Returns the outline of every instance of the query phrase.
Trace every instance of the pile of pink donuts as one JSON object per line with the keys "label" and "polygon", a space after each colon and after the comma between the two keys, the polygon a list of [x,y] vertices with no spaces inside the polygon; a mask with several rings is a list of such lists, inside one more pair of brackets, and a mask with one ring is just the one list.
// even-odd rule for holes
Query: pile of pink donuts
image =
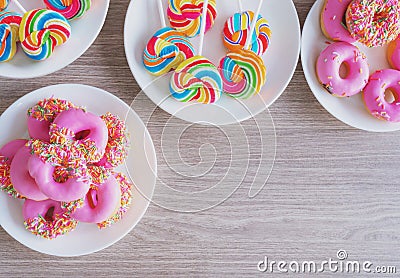
{"label": "pile of pink donuts", "polygon": [[[316,65],[316,73],[321,84],[331,95],[338,97],[349,97],[361,93],[366,107],[370,114],[378,119],[390,122],[400,122],[400,10],[400,0],[326,0],[321,13],[321,28],[325,36],[334,42],[327,42],[328,46],[320,53]],[[391,68],[381,69],[371,73],[366,55],[353,43],[357,42],[368,47],[380,47],[386,51],[386,55]]]}
{"label": "pile of pink donuts", "polygon": [[29,139],[16,139],[9,142],[0,148],[0,189],[11,197],[24,200],[22,212],[26,229],[36,235],[48,239],[52,239],[65,234],[75,229],[79,222],[92,223],[97,224],[99,228],[105,228],[120,220],[127,211],[131,205],[133,185],[125,175],[116,171],[116,167],[124,163],[129,151],[129,134],[125,124],[118,116],[109,113],[99,116],[92,113],[65,100],[54,98],[41,100],[27,111],[27,122]]}
{"label": "pile of pink donuts", "polygon": [[[82,17],[91,7],[91,0],[44,0],[45,9],[40,8],[26,11],[17,0],[0,0],[0,62],[7,62],[13,59],[17,51],[17,44],[20,43],[22,49],[26,56],[36,61],[42,61],[48,59],[53,53],[56,47],[61,45],[67,42],[71,35],[71,26],[69,21]],[[22,14],[13,11],[9,11],[8,6],[10,1],[13,1]]]}
{"label": "pile of pink donuts", "polygon": [[[239,12],[228,18],[225,22],[222,35],[222,40],[228,51],[221,59],[218,66],[202,55],[204,34],[212,28],[217,17],[216,0],[168,0],[167,14],[171,27],[166,26],[162,4],[162,0],[152,0],[158,3],[162,28],[155,32],[149,40],[144,50],[143,57],[144,68],[152,75],[160,76],[172,71],[169,88],[170,96],[181,102],[196,102],[206,104],[211,104],[217,102],[223,94],[239,99],[247,99],[260,92],[266,81],[266,68],[261,57],[267,50],[270,44],[271,30],[267,20],[259,14],[263,1],[259,0],[259,9],[255,12],[242,10],[241,0],[238,0],[239,6]],[[190,39],[200,35],[200,44],[196,53]]]}

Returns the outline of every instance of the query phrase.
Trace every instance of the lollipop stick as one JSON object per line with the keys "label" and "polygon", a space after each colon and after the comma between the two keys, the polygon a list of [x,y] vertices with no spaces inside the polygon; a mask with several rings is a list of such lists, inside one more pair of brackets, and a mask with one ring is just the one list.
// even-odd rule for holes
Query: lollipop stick
{"label": "lollipop stick", "polygon": [[202,55],[203,46],[204,40],[204,36],[206,28],[207,18],[206,19],[207,14],[208,4],[208,0],[205,0],[203,4],[203,11],[201,19],[200,37],[199,48],[198,55]]}
{"label": "lollipop stick", "polygon": [[17,1],[19,0],[14,0],[14,2],[15,4],[22,13],[26,13],[26,9]]}
{"label": "lollipop stick", "polygon": [[166,23],[165,19],[163,6],[162,1],[163,0],[157,0],[158,7],[160,19],[162,28],[166,27]]}
{"label": "lollipop stick", "polygon": [[242,1],[240,0],[238,0],[238,4],[240,13],[243,13],[243,8]]}
{"label": "lollipop stick", "polygon": [[244,49],[249,49],[252,39],[253,34],[255,29],[256,23],[258,19],[263,2],[263,0],[259,0],[259,5],[258,5],[256,13],[254,15],[253,21],[252,21],[250,29],[249,37],[247,38],[246,43]]}

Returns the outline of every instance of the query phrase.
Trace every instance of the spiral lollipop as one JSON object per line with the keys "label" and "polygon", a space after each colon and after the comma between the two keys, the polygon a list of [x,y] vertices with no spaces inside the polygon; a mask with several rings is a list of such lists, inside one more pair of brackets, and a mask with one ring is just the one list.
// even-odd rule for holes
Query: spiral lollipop
{"label": "spiral lollipop", "polygon": [[6,11],[2,11],[0,14],[0,62],[5,62],[11,60],[14,56],[16,52],[17,48],[16,42],[18,41],[18,31],[22,17],[16,13]]}
{"label": "spiral lollipop", "polygon": [[[204,4],[205,0],[169,0],[169,4],[168,8],[167,13],[171,26],[182,32],[190,37],[194,37],[200,34],[201,25],[203,16],[206,17],[206,26],[205,33],[213,26],[217,15],[216,4],[216,0],[209,0],[209,4],[207,6]],[[203,9],[204,7],[207,13],[203,13]]]}
{"label": "spiral lollipop", "polygon": [[71,20],[77,19],[81,17],[90,9],[91,5],[91,0],[44,0],[44,2],[46,6],[49,10],[52,10],[57,12],[64,16],[66,19]]}
{"label": "spiral lollipop", "polygon": [[[247,11],[242,13],[236,13],[226,21],[223,31],[223,42],[226,48],[227,48],[231,51],[235,51],[243,49],[249,36],[249,30],[250,24],[253,20],[255,14],[251,11]],[[265,53],[270,44],[271,30],[267,20],[260,15],[259,15],[256,22],[255,29],[251,38],[250,50],[261,56]]]}
{"label": "spiral lollipop", "polygon": [[235,98],[246,99],[260,92],[262,87],[266,81],[266,69],[263,60],[255,53],[249,50],[252,34],[255,28],[259,12],[260,12],[263,0],[260,0],[258,9],[250,27],[250,35],[245,43],[244,50],[238,50],[235,52],[228,53],[220,62],[219,68],[223,82],[223,88],[225,93]]}
{"label": "spiral lollipop", "polygon": [[146,70],[153,75],[160,76],[179,66],[183,61],[194,56],[194,50],[192,45],[183,33],[169,27],[166,27],[162,4],[161,0],[157,0],[162,28],[155,33],[148,42],[144,51],[143,62]]}
{"label": "spiral lollipop", "polygon": [[0,11],[2,11],[6,9],[9,3],[9,0],[0,0]]}
{"label": "spiral lollipop", "polygon": [[223,88],[224,92],[233,97],[237,98],[246,99],[261,91],[261,88],[266,81],[266,68],[262,59],[258,55],[251,51],[247,50],[240,50],[237,52],[232,52],[227,54],[221,61],[219,67],[223,82]]}
{"label": "spiral lollipop", "polygon": [[50,57],[55,47],[64,43],[69,39],[71,32],[71,27],[66,18],[57,12],[43,9],[36,9],[25,13],[22,19],[19,34],[22,47],[27,56],[35,60],[44,60]]}
{"label": "spiral lollipop", "polygon": [[[179,65],[179,66],[175,71],[170,82],[170,91],[173,97],[182,102],[195,101],[206,104],[213,103],[220,99],[222,88],[222,79],[215,65],[206,58],[201,56],[203,47],[205,28],[206,30],[206,22],[204,19],[201,25],[200,43],[199,50],[199,55],[193,57],[188,59]],[[202,18],[205,18],[207,11],[208,0],[204,0],[204,8]]]}

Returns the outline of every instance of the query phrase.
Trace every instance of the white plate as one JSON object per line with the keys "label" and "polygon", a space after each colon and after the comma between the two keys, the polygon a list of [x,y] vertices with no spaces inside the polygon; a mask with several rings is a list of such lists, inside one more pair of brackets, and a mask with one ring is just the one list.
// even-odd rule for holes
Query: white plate
{"label": "white plate", "polygon": [[[272,31],[271,46],[264,55],[263,59],[267,68],[267,81],[260,94],[244,101],[240,101],[225,95],[215,104],[207,105],[196,103],[182,103],[170,97],[169,88],[170,73],[161,78],[158,82],[152,83],[156,78],[145,71],[142,60],[144,49],[148,40],[161,27],[158,14],[156,0],[139,1],[132,0],[127,11],[125,22],[124,35],[125,51],[130,68],[137,82],[151,100],[167,112],[182,119],[192,122],[200,122],[219,125],[232,123],[245,120],[261,112],[273,103],[284,91],[292,77],[299,58],[300,44],[300,26],[296,10],[292,0],[266,0],[260,13],[269,21]],[[214,26],[205,36],[203,55],[211,60],[214,64],[219,65],[219,61],[226,53],[226,49],[223,45],[222,38],[222,32],[225,21],[231,16],[238,11],[237,0],[217,0],[217,7],[218,15]],[[256,10],[259,0],[247,0],[242,2],[245,10]],[[197,51],[198,38],[191,41]],[[169,1],[163,0],[165,11]]]}
{"label": "white plate", "polygon": [[[72,30],[70,39],[64,44],[55,48],[54,52],[51,57],[44,61],[35,61],[27,57],[18,42],[18,51],[12,60],[4,63],[0,63],[0,76],[19,79],[26,78],[31,78],[43,76],[57,71],[65,67],[70,64],[78,58],[90,47],[97,37],[104,23],[107,13],[109,5],[109,0],[92,0],[92,6],[83,17],[70,22]],[[37,8],[45,8],[44,2],[40,0],[19,0],[27,11]],[[22,14],[11,0],[8,10]]]}
{"label": "white plate", "polygon": [[[318,0],[313,6],[308,15],[303,28],[302,39],[302,46],[301,57],[304,73],[307,81],[313,93],[322,106],[330,113],[339,120],[353,127],[368,131],[383,132],[400,130],[400,123],[391,123],[379,120],[372,116],[365,107],[360,93],[356,95],[348,98],[338,98],[331,95],[323,88],[319,82],[316,74],[315,65],[320,52],[327,47],[326,43],[328,40],[322,33],[320,25],[320,13],[323,6],[324,0]],[[378,47],[370,49],[356,42],[356,44],[362,52],[366,54],[370,67],[370,74],[379,69],[390,68],[386,59],[386,47]]]}
{"label": "white plate", "polygon": [[156,159],[154,147],[150,136],[145,126],[136,113],[132,110],[122,101],[113,95],[100,89],[88,86],[75,84],[61,84],[42,88],[28,94],[18,100],[5,111],[0,118],[0,125],[2,129],[0,136],[0,146],[13,139],[27,137],[26,113],[27,109],[42,99],[52,96],[69,100],[77,105],[85,106],[90,111],[98,115],[110,112],[117,115],[123,119],[126,117],[126,123],[131,135],[132,146],[125,166],[120,166],[118,170],[127,174],[129,168],[129,173],[136,187],[133,191],[132,206],[121,221],[103,230],[99,230],[95,224],[89,224],[79,223],[76,230],[52,240],[39,238],[25,230],[23,223],[22,207],[23,201],[10,198],[4,193],[0,191],[0,203],[3,207],[0,211],[0,222],[2,227],[13,237],[21,243],[32,249],[43,253],[60,256],[75,256],[87,254],[98,251],[111,245],[123,237],[137,224],[144,214],[149,204],[149,200],[152,196],[154,189],[156,177]]}

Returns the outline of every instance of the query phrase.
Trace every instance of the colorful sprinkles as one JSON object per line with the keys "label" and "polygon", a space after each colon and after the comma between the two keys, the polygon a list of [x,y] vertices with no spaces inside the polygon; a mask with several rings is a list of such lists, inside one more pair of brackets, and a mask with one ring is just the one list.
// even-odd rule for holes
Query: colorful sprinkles
{"label": "colorful sprinkles", "polygon": [[125,123],[121,121],[119,117],[114,115],[110,113],[105,113],[107,114],[100,116],[107,126],[109,139],[106,148],[105,154],[106,164],[112,165],[110,167],[115,167],[123,163],[128,155],[128,151],[130,147],[129,136]]}
{"label": "colorful sprinkles", "polygon": [[74,220],[70,216],[66,214],[61,215],[55,215],[55,220],[51,221],[47,220],[41,215],[34,218],[30,218],[24,221],[25,228],[29,231],[35,235],[39,236],[46,239],[53,239],[61,235],[63,235],[75,229],[79,221]]}
{"label": "colorful sprinkles", "polygon": [[398,0],[354,0],[348,6],[346,14],[346,23],[349,31],[353,38],[369,47],[381,46],[397,38],[400,32],[399,24],[400,20],[400,5]]}

